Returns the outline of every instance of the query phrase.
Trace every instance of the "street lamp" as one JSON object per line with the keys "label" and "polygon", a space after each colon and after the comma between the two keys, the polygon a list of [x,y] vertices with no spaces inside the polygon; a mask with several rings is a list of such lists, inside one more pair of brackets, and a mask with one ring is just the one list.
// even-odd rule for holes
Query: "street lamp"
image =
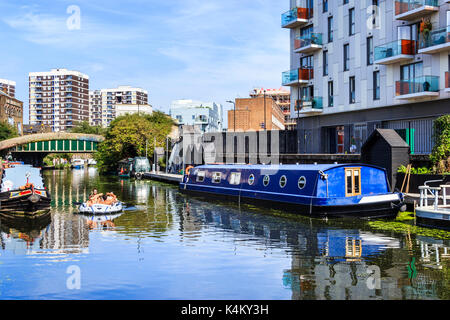
{"label": "street lamp", "polygon": [[235,102],[234,102],[230,100],[225,102],[230,103],[232,103],[234,106],[234,113],[233,111],[234,117],[234,132],[236,132],[236,106]]}

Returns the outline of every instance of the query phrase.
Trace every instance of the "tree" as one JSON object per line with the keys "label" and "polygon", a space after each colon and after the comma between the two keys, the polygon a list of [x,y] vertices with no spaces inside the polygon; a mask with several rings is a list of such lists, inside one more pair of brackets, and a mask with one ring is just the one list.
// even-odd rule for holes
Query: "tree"
{"label": "tree", "polygon": [[102,126],[91,126],[88,121],[85,121],[78,124],[69,130],[73,133],[93,134],[99,135],[103,135],[106,133],[106,129],[101,127]]}
{"label": "tree", "polygon": [[156,111],[152,115],[142,114],[127,114],[119,117],[112,121],[106,132],[104,141],[99,144],[98,149],[94,156],[97,162],[101,172],[115,172],[118,161],[127,158],[133,158],[137,156],[145,156],[146,152],[146,144],[148,148],[148,157],[151,158],[155,147],[164,147],[166,138],[170,133],[174,124],[173,120],[162,112]]}
{"label": "tree", "polygon": [[1,141],[13,138],[19,136],[16,128],[5,122],[0,122],[0,141]]}
{"label": "tree", "polygon": [[435,145],[431,154],[430,159],[437,168],[438,173],[444,173],[445,171],[449,171],[450,165],[450,115],[444,115],[436,120],[434,123],[434,135]]}

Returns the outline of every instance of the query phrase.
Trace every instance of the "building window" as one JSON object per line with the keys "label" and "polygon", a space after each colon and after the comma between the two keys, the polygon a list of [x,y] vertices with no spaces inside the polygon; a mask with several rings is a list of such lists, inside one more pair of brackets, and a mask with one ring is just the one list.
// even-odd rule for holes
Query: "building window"
{"label": "building window", "polygon": [[347,168],[345,169],[346,175],[345,187],[346,189],[346,197],[361,195],[361,168]]}
{"label": "building window", "polygon": [[351,9],[349,9],[349,36],[351,36],[355,34],[355,9],[353,8]]}
{"label": "building window", "polygon": [[343,0],[343,3],[344,5],[349,3],[348,0]]}
{"label": "building window", "polygon": [[333,107],[334,105],[334,88],[333,81],[329,81],[328,84],[328,105],[329,107]]}
{"label": "building window", "polygon": [[367,65],[373,65],[374,59],[374,54],[373,41],[373,37],[368,37],[367,40]]}
{"label": "building window", "polygon": [[349,54],[350,56],[349,48],[349,44],[345,44],[344,47],[344,71],[348,71],[349,70],[350,60]]}
{"label": "building window", "polygon": [[355,78],[354,76],[349,78],[349,102],[350,104],[354,104],[355,102],[355,89],[356,81],[355,83]]}
{"label": "building window", "polygon": [[379,71],[375,71],[373,74],[373,100],[379,100],[380,98],[380,73]]}
{"label": "building window", "polygon": [[328,51],[323,51],[323,76],[327,76],[328,74]]}
{"label": "building window", "polygon": [[328,31],[328,41],[329,43],[333,42],[333,17],[328,17],[328,27],[327,25]]}
{"label": "building window", "polygon": [[323,13],[328,12],[328,0],[323,0]]}

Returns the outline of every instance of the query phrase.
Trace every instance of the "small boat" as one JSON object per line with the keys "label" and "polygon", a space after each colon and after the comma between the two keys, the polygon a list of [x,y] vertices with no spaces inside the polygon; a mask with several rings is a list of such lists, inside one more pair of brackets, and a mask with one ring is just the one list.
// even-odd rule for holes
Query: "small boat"
{"label": "small boat", "polygon": [[396,216],[398,212],[407,210],[402,193],[391,192],[385,169],[365,164],[322,164],[318,165],[206,165],[187,169],[180,186],[180,190],[187,193],[228,199],[232,198],[243,201],[269,206],[278,209],[284,209],[306,215],[333,216],[382,217],[386,216],[391,217]]}
{"label": "small boat", "polygon": [[88,159],[87,164],[89,166],[93,166],[97,165],[97,161],[94,159]]}
{"label": "small boat", "polygon": [[441,182],[444,180],[438,180],[434,181],[427,181],[424,185],[419,187],[420,195],[420,200],[418,205],[415,210],[416,214],[417,222],[420,225],[428,227],[433,227],[445,229],[450,229],[450,185],[442,185],[434,187],[427,185],[436,182]]}
{"label": "small boat", "polygon": [[44,185],[44,181],[41,175],[41,169],[30,166],[32,165],[12,164],[8,164],[2,167],[1,177],[0,208],[0,215],[8,217],[19,217],[38,218],[47,214],[50,210],[51,197]]}
{"label": "small boat", "polygon": [[83,169],[85,164],[85,163],[83,159],[73,159],[71,163],[71,167],[75,169]]}
{"label": "small boat", "polygon": [[89,206],[85,203],[81,204],[78,208],[79,213],[84,214],[92,214],[97,215],[114,214],[119,213],[123,211],[123,203],[119,201],[111,205],[101,204],[94,204],[91,206]]}
{"label": "small boat", "polygon": [[122,178],[129,178],[131,177],[132,161],[134,159],[130,158],[128,159],[126,159],[119,161],[118,170],[118,176]]}

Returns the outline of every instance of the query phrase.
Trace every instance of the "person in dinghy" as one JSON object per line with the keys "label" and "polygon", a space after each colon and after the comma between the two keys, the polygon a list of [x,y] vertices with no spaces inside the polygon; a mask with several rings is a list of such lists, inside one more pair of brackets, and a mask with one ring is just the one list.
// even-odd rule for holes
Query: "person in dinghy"
{"label": "person in dinghy", "polygon": [[80,205],[79,210],[82,213],[90,213],[99,214],[119,212],[123,210],[122,203],[117,199],[116,195],[112,192],[106,193],[107,194],[99,193],[95,188],[90,196],[88,201]]}

